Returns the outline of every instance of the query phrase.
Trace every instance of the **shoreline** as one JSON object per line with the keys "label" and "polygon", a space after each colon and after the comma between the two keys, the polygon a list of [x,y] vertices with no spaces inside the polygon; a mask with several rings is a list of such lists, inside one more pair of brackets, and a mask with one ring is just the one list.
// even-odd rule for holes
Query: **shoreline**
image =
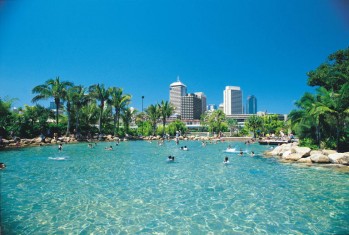
{"label": "shoreline", "polygon": [[297,142],[292,143],[283,144],[276,147],[271,150],[264,153],[264,157],[269,158],[273,158],[277,159],[280,163],[293,164],[300,166],[307,167],[318,167],[327,168],[340,171],[340,172],[349,173],[349,152],[339,153],[335,150],[326,149],[318,150],[313,150],[307,147],[299,147]]}
{"label": "shoreline", "polygon": [[[3,138],[0,144],[0,151],[8,150],[12,150],[30,147],[48,146],[61,144],[91,143],[98,142],[108,142],[131,141],[156,141],[165,140],[160,136],[152,136],[140,137],[130,136],[122,138],[111,136],[113,135],[106,135],[99,139],[98,137],[89,139],[84,138],[82,139],[77,139],[72,135],[68,137],[58,137],[52,138],[48,137],[43,139],[41,137],[37,137],[32,139],[20,139],[19,137],[9,140]],[[193,135],[189,135],[187,136],[179,136],[178,139],[180,141],[208,141],[223,142],[227,141],[229,142],[240,141],[244,142],[253,139],[250,137],[223,137],[219,138],[217,137],[212,137]],[[177,137],[171,137],[168,139],[175,141]]]}

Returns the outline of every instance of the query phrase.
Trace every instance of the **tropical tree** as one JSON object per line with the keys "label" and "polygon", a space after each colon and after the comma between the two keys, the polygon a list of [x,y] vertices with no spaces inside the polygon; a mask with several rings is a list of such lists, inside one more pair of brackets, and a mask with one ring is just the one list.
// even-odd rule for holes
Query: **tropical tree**
{"label": "tropical tree", "polygon": [[69,87],[73,86],[73,83],[68,81],[60,81],[59,77],[54,78],[56,79],[51,79],[47,80],[44,84],[40,85],[37,86],[32,89],[32,93],[34,94],[38,94],[32,100],[33,104],[34,103],[40,100],[45,100],[50,98],[54,98],[54,100],[56,107],[56,125],[58,125],[59,109],[61,105],[61,101],[65,96],[66,92]]}
{"label": "tropical tree", "polygon": [[248,128],[253,132],[254,136],[254,138],[256,138],[256,134],[257,130],[261,129],[263,124],[263,120],[260,116],[254,115],[253,115],[248,118],[246,123],[245,123],[247,127]]}
{"label": "tropical tree", "polygon": [[137,112],[136,110],[131,110],[130,108],[126,108],[121,115],[123,123],[125,134],[128,134],[129,132],[129,128],[130,124],[135,116]]}
{"label": "tropical tree", "polygon": [[145,111],[147,115],[147,117],[151,123],[152,129],[152,135],[155,135],[156,131],[157,123],[161,115],[158,105],[150,105]]}
{"label": "tropical tree", "polygon": [[230,131],[230,136],[232,136],[233,131],[235,131],[237,129],[238,125],[238,123],[236,119],[231,118],[227,118],[227,124]]}
{"label": "tropical tree", "polygon": [[75,91],[73,96],[72,99],[73,107],[75,114],[75,125],[76,137],[79,137],[80,135],[80,131],[79,127],[80,117],[82,111],[81,110],[83,107],[88,105],[88,102],[90,102],[90,97],[87,93],[87,89],[80,85],[74,87]]}
{"label": "tropical tree", "polygon": [[83,129],[92,129],[94,128],[90,128],[98,121],[99,117],[99,109],[96,103],[94,102],[88,102],[88,104],[84,106],[79,110],[81,111],[80,114],[81,118],[80,118],[82,126],[85,128]]}
{"label": "tropical tree", "polygon": [[173,108],[172,104],[167,101],[163,101],[163,99],[159,105],[160,115],[162,120],[163,128],[163,137],[165,133],[165,126],[167,118],[168,118],[172,115],[174,111],[174,106]]}
{"label": "tropical tree", "polygon": [[169,123],[168,126],[168,133],[173,136],[174,135],[176,134],[176,131],[180,131],[182,133],[186,133],[188,129],[185,124],[184,122],[183,124],[183,122],[179,120],[175,120],[175,121]]}
{"label": "tropical tree", "polygon": [[70,135],[71,121],[71,112],[72,114],[74,96],[75,96],[77,91],[75,86],[73,87],[69,87],[64,94],[63,100],[65,100],[66,105],[67,123],[66,136],[68,136]]}
{"label": "tropical tree", "polygon": [[315,95],[305,94],[296,104],[298,108],[290,113],[291,125],[296,128],[297,132],[303,137],[308,136],[304,133],[312,133],[313,128],[316,135],[307,137],[309,139],[304,143],[310,143],[315,139],[318,146],[323,143],[323,147],[336,147],[338,151],[342,151],[349,150],[347,143],[349,139],[348,131],[349,115],[349,48],[344,50],[340,50],[330,55],[325,63],[321,64],[317,69],[308,73],[308,84],[311,86],[319,86]]}
{"label": "tropical tree", "polygon": [[105,104],[109,104],[111,103],[110,96],[110,90],[105,88],[103,84],[94,84],[96,85],[91,85],[89,88],[89,94],[91,98],[95,99],[100,102],[99,106],[99,110],[98,129],[99,133],[101,133],[102,119],[103,112],[105,105]]}
{"label": "tropical tree", "polygon": [[313,108],[310,113],[316,116],[324,115],[325,114],[329,116],[329,118],[333,118],[335,121],[336,136],[336,140],[337,150],[341,150],[340,147],[340,139],[343,133],[343,129],[346,125],[345,121],[348,116],[349,118],[349,105],[346,105],[349,99],[349,83],[342,85],[340,90],[336,93],[331,90],[330,91],[323,87],[318,88],[318,101],[314,103]]}
{"label": "tropical tree", "polygon": [[219,110],[215,110],[211,113],[205,113],[205,114],[201,116],[201,124],[205,126],[208,126],[209,131],[213,133],[215,132],[218,133],[222,131],[222,124],[226,119],[226,117],[223,111]]}
{"label": "tropical tree", "polygon": [[111,100],[111,104],[113,105],[115,113],[114,114],[114,135],[117,135],[119,132],[120,120],[120,116],[124,110],[125,111],[127,108],[127,107],[131,100],[131,96],[127,94],[124,95],[123,93],[123,89],[121,88],[114,87],[110,89]]}

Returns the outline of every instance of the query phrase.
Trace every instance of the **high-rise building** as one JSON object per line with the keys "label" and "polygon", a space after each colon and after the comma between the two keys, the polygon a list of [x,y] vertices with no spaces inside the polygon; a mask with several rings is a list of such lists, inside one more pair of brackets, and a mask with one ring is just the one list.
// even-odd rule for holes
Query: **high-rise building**
{"label": "high-rise building", "polygon": [[187,95],[187,87],[181,82],[180,81],[178,76],[177,78],[177,82],[170,84],[170,102],[175,108],[174,113],[180,115],[181,115],[181,97]]}
{"label": "high-rise building", "polygon": [[226,87],[223,93],[223,104],[224,110],[223,110],[226,115],[237,114],[243,114],[242,94],[240,87],[234,86],[226,86]]}
{"label": "high-rise building", "polygon": [[182,96],[181,103],[181,118],[184,119],[191,120],[196,119],[200,119],[200,117],[202,113],[202,99],[201,99],[195,94],[189,94],[185,96]]}
{"label": "high-rise building", "polygon": [[207,104],[206,99],[207,101],[206,96],[203,92],[195,92],[194,94],[199,98],[201,99],[202,105],[202,112],[203,114],[206,110],[206,106]]}
{"label": "high-rise building", "polygon": [[207,104],[207,109],[205,110],[212,111],[217,110],[217,105],[213,104],[209,104],[208,106]]}
{"label": "high-rise building", "polygon": [[249,114],[256,114],[257,112],[257,100],[255,96],[253,95],[247,97],[246,109],[246,113]]}

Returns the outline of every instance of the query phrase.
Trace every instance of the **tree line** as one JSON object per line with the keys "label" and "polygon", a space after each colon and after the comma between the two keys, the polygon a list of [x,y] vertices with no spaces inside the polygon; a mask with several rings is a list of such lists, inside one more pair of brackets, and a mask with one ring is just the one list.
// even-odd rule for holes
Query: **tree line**
{"label": "tree line", "polygon": [[[182,121],[177,119],[167,124],[169,117],[174,113],[175,109],[169,101],[162,101],[158,104],[149,105],[144,112],[129,108],[133,96],[124,93],[122,88],[114,87],[107,88],[102,84],[96,84],[86,87],[67,81],[61,81],[59,77],[47,80],[44,84],[36,86],[31,90],[34,95],[32,102],[36,103],[42,100],[54,100],[56,107],[55,113],[39,104],[18,109],[18,112],[11,112],[11,106],[16,99],[0,98],[0,137],[18,136],[24,138],[32,138],[41,134],[48,135],[55,133],[66,135],[86,136],[90,133],[95,134],[109,134],[122,137],[126,135],[162,135],[166,134],[173,135],[178,131],[185,133],[188,129]],[[294,133],[299,137],[301,145],[313,148],[330,148],[345,151],[349,151],[349,49],[343,49],[329,55],[328,60],[313,71],[307,73],[309,85],[317,88],[315,94],[306,92],[295,104],[297,108],[291,111],[286,122],[278,120],[278,115],[253,116],[249,117],[244,126],[238,124],[237,120],[226,117],[222,110],[217,110],[203,114],[200,121],[201,125],[200,131],[208,131],[212,133],[230,132],[229,136],[245,136],[252,132],[254,137],[258,137],[273,133],[277,135],[281,131]]]}

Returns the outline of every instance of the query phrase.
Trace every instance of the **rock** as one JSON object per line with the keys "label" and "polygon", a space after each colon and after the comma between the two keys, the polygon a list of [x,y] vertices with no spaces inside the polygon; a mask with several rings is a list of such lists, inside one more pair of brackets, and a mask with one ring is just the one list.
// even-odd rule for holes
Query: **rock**
{"label": "rock", "polygon": [[312,163],[312,161],[310,157],[305,157],[307,158],[300,158],[298,161],[297,159],[297,163]]}
{"label": "rock", "polygon": [[331,163],[336,164],[338,164],[349,165],[349,154],[345,153],[332,153],[334,154],[329,154],[328,157]]}
{"label": "rock", "polygon": [[322,149],[322,154],[326,155],[327,157],[329,154],[333,154],[338,152],[334,150],[328,150],[324,149],[323,151]]}
{"label": "rock", "polygon": [[6,139],[2,139],[2,143],[6,145],[10,143],[10,141]]}
{"label": "rock", "polygon": [[297,154],[301,154],[303,156],[301,157],[306,157],[310,156],[311,149],[308,147],[297,147],[299,146],[295,147],[294,148]]}
{"label": "rock", "polygon": [[320,150],[312,150],[310,153],[310,155],[321,154],[322,154],[322,151]]}
{"label": "rock", "polygon": [[287,156],[282,158],[284,159],[287,160],[297,161],[302,158],[302,154],[296,153],[292,153],[290,154]]}
{"label": "rock", "polygon": [[50,143],[52,140],[52,138],[48,137],[46,137],[45,140],[45,142]]}
{"label": "rock", "polygon": [[330,163],[330,158],[329,160],[328,156],[321,154],[314,154],[316,155],[311,155],[310,158],[312,162],[317,163]]}
{"label": "rock", "polygon": [[34,139],[35,143],[41,143],[42,142],[42,138],[40,137],[38,137]]}
{"label": "rock", "polygon": [[292,155],[292,151],[291,150],[287,150],[289,151],[286,151],[282,153],[282,157],[283,159],[287,159],[287,158],[291,153]]}

